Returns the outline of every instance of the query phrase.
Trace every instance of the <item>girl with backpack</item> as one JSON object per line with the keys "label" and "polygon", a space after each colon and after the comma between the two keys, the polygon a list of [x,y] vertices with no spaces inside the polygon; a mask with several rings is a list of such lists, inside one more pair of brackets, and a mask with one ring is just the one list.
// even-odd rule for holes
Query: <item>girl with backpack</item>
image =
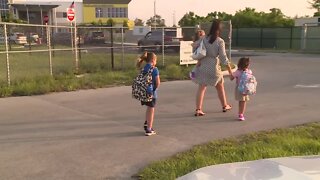
{"label": "girl with backpack", "polygon": [[[157,60],[157,56],[152,52],[145,52],[139,59],[137,63],[137,68],[141,68],[143,62],[145,62],[146,63],[141,72],[141,76],[148,77],[149,77],[149,79],[145,81],[151,81],[146,84],[145,89],[141,91],[143,93],[141,94],[146,93],[147,97],[148,98],[135,98],[140,100],[141,101],[141,105],[143,105],[147,106],[146,113],[146,119],[144,125],[145,135],[148,136],[155,135],[156,131],[153,129],[153,125],[155,108],[157,100],[157,89],[159,88],[160,84],[160,80],[159,71],[157,67],[156,68]],[[141,83],[137,82],[138,86],[141,86]],[[144,83],[143,81],[142,84]],[[140,94],[142,93],[137,93]]]}
{"label": "girl with backpack", "polygon": [[239,112],[238,119],[241,121],[245,121],[244,112],[245,114],[246,106],[247,102],[250,100],[249,95],[252,95],[256,93],[256,89],[257,83],[255,78],[252,74],[252,72],[249,68],[250,64],[250,59],[245,57],[241,58],[238,63],[238,70],[233,73],[231,77],[231,81],[232,80],[236,79],[235,100],[239,101]]}

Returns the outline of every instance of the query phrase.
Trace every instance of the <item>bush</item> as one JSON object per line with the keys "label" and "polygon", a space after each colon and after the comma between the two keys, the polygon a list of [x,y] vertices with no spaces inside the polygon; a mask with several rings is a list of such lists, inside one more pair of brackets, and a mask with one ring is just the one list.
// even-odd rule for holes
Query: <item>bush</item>
{"label": "bush", "polygon": [[182,69],[180,66],[173,64],[169,65],[166,68],[166,73],[167,77],[169,80],[184,79],[185,75],[183,74]]}

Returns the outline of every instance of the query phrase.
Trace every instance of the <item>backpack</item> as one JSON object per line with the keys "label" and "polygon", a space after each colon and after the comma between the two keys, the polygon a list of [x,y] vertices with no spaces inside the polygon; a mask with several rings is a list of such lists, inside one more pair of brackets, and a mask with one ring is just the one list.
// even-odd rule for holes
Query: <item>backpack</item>
{"label": "backpack", "polygon": [[144,72],[144,70],[141,71],[137,77],[133,80],[132,89],[132,97],[140,101],[145,102],[151,102],[153,99],[153,95],[147,92],[148,87],[152,84],[152,73],[154,68],[151,68],[147,71],[149,72]]}
{"label": "backpack", "polygon": [[252,95],[256,94],[257,83],[256,79],[252,74],[247,71],[243,71],[240,77],[240,79],[238,87],[239,92],[243,94],[244,95]]}

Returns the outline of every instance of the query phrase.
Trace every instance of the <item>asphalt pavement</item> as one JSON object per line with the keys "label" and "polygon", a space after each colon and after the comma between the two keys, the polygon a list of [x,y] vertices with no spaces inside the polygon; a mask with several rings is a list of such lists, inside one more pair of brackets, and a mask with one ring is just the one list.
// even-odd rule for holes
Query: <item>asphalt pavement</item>
{"label": "asphalt pavement", "polygon": [[159,92],[159,97],[154,126],[158,132],[158,136],[145,137],[143,131],[145,108],[139,105],[140,103],[131,98],[131,87],[120,87],[64,93],[55,93],[41,96],[2,98],[0,104],[0,179],[10,180],[27,179],[38,180],[65,179],[72,180],[105,179],[128,179],[142,168],[153,161],[165,158],[178,152],[188,150],[194,145],[205,143],[211,140],[233,136],[252,132],[277,128],[289,127],[300,124],[320,121],[320,55],[250,53],[252,58],[252,69],[258,80],[258,93],[252,99],[248,106],[247,121],[243,122],[236,121],[237,111],[237,103],[234,99],[234,83],[226,79],[226,87],[229,102],[234,105],[234,109],[227,113],[222,113],[214,88],[209,88],[205,98],[204,110],[208,115],[197,119],[193,115],[195,109],[194,102],[197,87],[191,81],[178,81],[162,83]]}

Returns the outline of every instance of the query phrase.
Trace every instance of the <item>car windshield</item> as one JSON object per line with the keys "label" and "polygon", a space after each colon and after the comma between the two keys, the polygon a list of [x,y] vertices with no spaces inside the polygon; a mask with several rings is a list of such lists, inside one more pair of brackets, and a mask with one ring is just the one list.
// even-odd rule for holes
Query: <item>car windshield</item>
{"label": "car windshield", "polygon": [[94,37],[103,37],[104,36],[103,32],[93,32],[92,35]]}
{"label": "car windshield", "polygon": [[25,35],[21,33],[17,33],[16,36],[19,37],[23,36]]}
{"label": "car windshield", "polygon": [[175,31],[167,31],[165,32],[166,36],[175,37],[176,37],[177,32]]}

